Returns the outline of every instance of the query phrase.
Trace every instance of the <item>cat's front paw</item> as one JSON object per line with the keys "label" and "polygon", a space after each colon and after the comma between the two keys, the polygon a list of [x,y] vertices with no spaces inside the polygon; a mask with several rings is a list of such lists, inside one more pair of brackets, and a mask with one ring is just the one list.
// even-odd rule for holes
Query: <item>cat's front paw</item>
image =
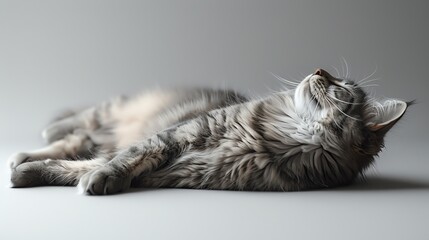
{"label": "cat's front paw", "polygon": [[8,160],[8,164],[9,166],[12,170],[14,169],[21,164],[26,162],[30,159],[30,155],[25,153],[15,153],[17,154],[13,154]]}
{"label": "cat's front paw", "polygon": [[45,160],[47,161],[28,162],[24,162],[11,169],[11,177],[10,179],[11,183],[11,187],[15,188],[28,187],[40,186],[45,185],[48,183],[45,178],[44,169],[45,171],[47,164],[52,160]]}
{"label": "cat's front paw", "polygon": [[124,191],[130,187],[131,181],[131,177],[124,174],[120,174],[111,167],[109,166],[103,166],[99,168],[91,171],[82,176],[79,182],[78,187],[80,193],[94,195],[102,195],[113,194]]}

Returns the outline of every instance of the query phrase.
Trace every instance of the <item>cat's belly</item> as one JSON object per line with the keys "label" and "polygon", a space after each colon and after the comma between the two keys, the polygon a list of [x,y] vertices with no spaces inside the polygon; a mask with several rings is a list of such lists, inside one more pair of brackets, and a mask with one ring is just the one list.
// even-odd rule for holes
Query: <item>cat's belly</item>
{"label": "cat's belly", "polygon": [[116,127],[113,130],[114,136],[116,140],[116,147],[120,149],[124,148],[140,140],[150,132],[157,130],[155,129],[148,129],[149,124],[155,117],[160,112],[173,102],[173,97],[171,94],[165,91],[154,91],[149,93],[143,94],[129,101],[122,106],[112,109],[112,117]]}

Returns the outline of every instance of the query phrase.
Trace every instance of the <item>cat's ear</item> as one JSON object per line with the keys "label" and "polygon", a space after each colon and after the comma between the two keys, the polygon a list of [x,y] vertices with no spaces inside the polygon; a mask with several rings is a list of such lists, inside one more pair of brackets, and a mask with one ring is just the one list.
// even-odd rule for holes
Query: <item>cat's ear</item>
{"label": "cat's ear", "polygon": [[366,120],[367,126],[371,131],[385,135],[384,134],[388,132],[399,119],[403,116],[407,109],[413,102],[406,102],[399,100],[387,100],[383,102],[373,102],[369,104],[366,109]]}

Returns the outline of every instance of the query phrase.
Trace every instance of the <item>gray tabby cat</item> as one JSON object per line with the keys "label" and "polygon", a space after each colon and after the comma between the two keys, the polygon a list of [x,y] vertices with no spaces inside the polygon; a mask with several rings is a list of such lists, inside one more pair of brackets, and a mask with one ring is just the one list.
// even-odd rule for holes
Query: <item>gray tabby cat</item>
{"label": "gray tabby cat", "polygon": [[293,191],[332,187],[349,184],[370,165],[383,146],[383,139],[386,133],[404,114],[409,104],[398,100],[379,102],[369,99],[359,85],[349,80],[335,78],[321,68],[309,75],[292,91],[279,92],[261,100],[249,100],[233,91],[197,90],[173,91],[169,90],[157,91],[132,98],[122,98],[66,116],[56,121],[42,133],[50,145],[42,149],[12,156],[10,160],[12,187],[28,187],[42,185],[78,185],[81,192],[94,195],[117,193],[131,187],[159,188],[163,187],[209,189],[279,191]]}

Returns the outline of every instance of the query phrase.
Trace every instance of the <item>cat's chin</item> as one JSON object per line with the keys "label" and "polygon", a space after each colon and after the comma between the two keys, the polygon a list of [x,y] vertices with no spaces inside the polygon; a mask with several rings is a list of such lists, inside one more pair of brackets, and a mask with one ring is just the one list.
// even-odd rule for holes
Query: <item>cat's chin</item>
{"label": "cat's chin", "polygon": [[308,91],[308,92],[303,94],[300,96],[295,97],[295,105],[297,112],[304,114],[311,117],[312,119],[321,114],[317,114],[325,109],[322,102],[321,102],[317,96]]}

